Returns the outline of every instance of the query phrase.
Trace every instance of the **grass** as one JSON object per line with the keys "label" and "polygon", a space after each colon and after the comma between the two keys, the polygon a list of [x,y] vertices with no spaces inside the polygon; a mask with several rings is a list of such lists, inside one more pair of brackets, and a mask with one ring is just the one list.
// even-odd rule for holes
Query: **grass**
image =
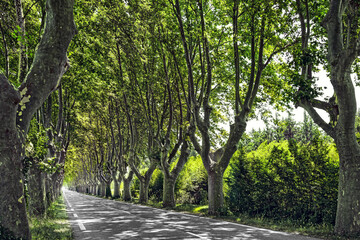
{"label": "grass", "polygon": [[72,232],[71,228],[69,224],[63,197],[61,195],[49,208],[46,213],[46,217],[42,218],[43,217],[30,217],[30,226],[32,237],[32,239],[45,240],[69,240],[73,239]]}

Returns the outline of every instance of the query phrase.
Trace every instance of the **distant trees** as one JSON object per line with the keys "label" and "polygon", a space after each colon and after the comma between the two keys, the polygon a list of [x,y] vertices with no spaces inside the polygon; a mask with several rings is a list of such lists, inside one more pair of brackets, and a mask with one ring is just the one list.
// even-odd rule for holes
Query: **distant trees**
{"label": "distant trees", "polygon": [[[176,195],[176,182],[187,159],[196,151],[201,158],[207,173],[207,185],[210,214],[221,214],[224,210],[224,175],[233,155],[237,151],[240,139],[247,151],[256,150],[265,140],[269,142],[295,139],[303,145],[299,145],[297,150],[290,151],[292,157],[283,158],[289,151],[274,151],[273,159],[289,161],[289,169],[299,167],[288,159],[297,159],[297,152],[310,155],[303,146],[312,147],[312,139],[320,134],[309,121],[299,129],[289,120],[286,125],[280,120],[272,125],[268,125],[265,132],[254,132],[249,135],[257,139],[250,141],[244,135],[247,121],[254,116],[257,108],[269,104],[279,107],[291,101],[307,110],[312,119],[336,142],[340,155],[340,184],[346,194],[339,195],[338,216],[336,231],[341,234],[357,234],[358,224],[354,203],[360,198],[355,192],[358,164],[356,160],[358,144],[355,132],[355,97],[350,74],[358,52],[357,40],[359,8],[355,1],[264,1],[260,0],[244,1],[177,1],[112,1],[100,2],[79,0],[76,5],[79,34],[71,48],[71,56],[74,66],[69,76],[78,81],[69,81],[73,89],[77,89],[79,102],[75,107],[78,116],[76,126],[79,130],[74,137],[68,170],[68,181],[77,182],[81,191],[88,190],[90,185],[108,185],[114,181],[117,190],[121,179],[124,186],[125,199],[130,200],[130,185],[133,177],[139,181],[141,202],[148,201],[148,189],[153,172],[159,168],[163,173],[163,206],[174,207]],[[316,87],[313,73],[321,63],[330,74],[336,94],[330,99],[318,100],[320,89]],[[327,123],[320,118],[315,108],[323,109],[329,113],[331,121]],[[310,157],[303,164],[313,164],[315,160]],[[86,156],[76,161],[83,150]]]}

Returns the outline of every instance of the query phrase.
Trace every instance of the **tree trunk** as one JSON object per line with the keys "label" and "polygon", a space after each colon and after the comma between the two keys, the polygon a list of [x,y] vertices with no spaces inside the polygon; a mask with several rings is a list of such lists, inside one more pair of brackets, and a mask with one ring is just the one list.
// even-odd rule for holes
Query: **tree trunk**
{"label": "tree trunk", "polygon": [[114,181],[113,179],[114,183],[114,193],[113,198],[115,199],[120,198],[120,184],[116,177],[114,178],[113,176]]}
{"label": "tree trunk", "polygon": [[61,173],[57,172],[56,172],[51,175],[52,189],[52,202],[54,202],[60,195],[60,191],[61,187],[62,179],[61,180],[62,176]]}
{"label": "tree trunk", "polygon": [[209,208],[208,210],[210,215],[219,215],[224,212],[223,211],[224,196],[223,193],[223,174],[221,171],[215,170],[211,170],[213,171],[208,171],[208,194]]}
{"label": "tree trunk", "polygon": [[[0,117],[1,122],[0,131],[0,194],[0,235],[5,236],[11,239],[11,236],[18,238],[31,239],[25,205],[23,189],[23,176],[20,170],[21,168],[21,151],[22,145],[18,136],[15,124],[11,129],[6,123],[4,115],[9,112],[4,111]],[[0,101],[0,109],[4,110]],[[0,89],[3,89],[0,84]]]}
{"label": "tree trunk", "polygon": [[176,203],[175,202],[175,195],[174,191],[175,189],[176,177],[175,179],[172,177],[166,174],[164,174],[163,193],[163,207],[167,208],[171,208],[175,207]]}
{"label": "tree trunk", "polygon": [[20,100],[20,95],[12,86],[4,76],[0,74],[0,87],[1,91],[0,98],[0,153],[0,214],[0,236],[12,236],[25,239],[31,239],[25,206],[23,187],[23,175],[21,171],[22,167],[21,159],[22,157],[22,143],[19,137],[16,125],[16,117],[17,107]]}
{"label": "tree trunk", "polygon": [[106,183],[104,182],[102,182],[100,186],[101,186],[101,195],[99,196],[104,197],[106,196]]}
{"label": "tree trunk", "polygon": [[150,181],[150,178],[145,178],[145,177],[141,179],[140,180],[140,187],[139,198],[139,202],[145,204],[148,202],[148,193]]}
{"label": "tree trunk", "polygon": [[44,173],[42,173],[37,164],[34,164],[30,169],[28,175],[28,183],[29,201],[28,206],[30,215],[36,216],[40,216],[45,214],[46,208],[45,185],[45,178]]}
{"label": "tree trunk", "polygon": [[[348,127],[344,125],[342,131],[338,128],[336,140],[336,144],[339,155],[340,162],[339,175],[338,200],[335,229],[335,233],[342,235],[354,235],[359,236],[360,232],[360,159],[360,150],[354,134],[346,134]],[[343,122],[340,120],[339,125]]]}
{"label": "tree trunk", "polygon": [[45,177],[45,181],[46,197],[46,206],[47,208],[51,205],[53,197],[53,192],[52,188],[53,188],[51,179],[50,179],[49,175],[46,175]]}
{"label": "tree trunk", "polygon": [[105,197],[108,198],[112,198],[111,187],[110,186],[111,182],[105,183],[106,187],[105,188]]}
{"label": "tree trunk", "polygon": [[96,194],[97,196],[101,196],[101,185],[102,187],[101,183],[97,185],[97,189]]}
{"label": "tree trunk", "polygon": [[33,115],[59,83],[62,76],[68,68],[68,63],[66,54],[68,46],[76,31],[73,15],[73,6],[74,2],[71,0],[46,0],[46,6],[47,12],[45,29],[35,54],[30,70],[27,74],[24,81],[17,91],[1,73],[0,76],[0,145],[0,233],[2,239],[11,237],[6,235],[12,235],[17,238],[26,239],[31,239],[27,217],[23,192],[23,181],[21,160],[23,157],[23,143],[20,138],[26,136]]}
{"label": "tree trunk", "polygon": [[124,178],[123,183],[123,200],[126,201],[131,201],[132,199],[130,187],[131,186],[132,178],[128,177],[129,178]]}

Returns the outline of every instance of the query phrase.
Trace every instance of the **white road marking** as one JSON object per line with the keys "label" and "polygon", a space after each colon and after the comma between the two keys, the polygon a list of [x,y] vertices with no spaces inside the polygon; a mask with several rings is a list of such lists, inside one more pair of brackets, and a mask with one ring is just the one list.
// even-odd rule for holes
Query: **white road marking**
{"label": "white road marking", "polygon": [[[69,207],[69,208],[73,208],[72,207],[67,198],[65,194],[63,195],[65,200],[67,203]],[[73,209],[72,210],[73,212]]]}
{"label": "white road marking", "polygon": [[207,239],[205,238],[204,237],[190,232],[186,232],[186,233],[191,235],[202,239]]}
{"label": "white road marking", "polygon": [[84,225],[82,225],[84,224],[79,221],[81,220],[77,220],[80,230],[85,231],[86,229]]}
{"label": "white road marking", "polygon": [[[86,229],[82,222],[80,220],[76,220],[76,222],[77,222],[80,229],[80,230],[85,231]],[[67,203],[67,204],[69,207],[71,211],[75,211],[74,210],[66,197],[65,193],[64,195],[64,198]],[[75,213],[73,214],[75,218],[78,218],[78,215]]]}

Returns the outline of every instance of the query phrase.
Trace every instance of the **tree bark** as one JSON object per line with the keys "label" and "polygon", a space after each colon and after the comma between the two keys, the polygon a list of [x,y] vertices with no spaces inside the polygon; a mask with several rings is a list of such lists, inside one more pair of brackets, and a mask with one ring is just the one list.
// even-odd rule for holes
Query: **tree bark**
{"label": "tree bark", "polygon": [[101,195],[99,196],[104,197],[106,196],[106,183],[105,182],[101,182],[100,187],[101,185]]}
{"label": "tree bark", "polygon": [[112,198],[111,187],[110,186],[111,182],[107,182],[109,183],[106,183],[105,192],[105,197],[108,198]]}
{"label": "tree bark", "polygon": [[[170,165],[168,161],[166,161],[167,157],[167,151],[163,151],[162,156],[161,164],[163,173],[164,174],[163,191],[163,207],[165,207],[172,208],[176,206],[175,195],[175,191],[174,193],[176,181],[179,175],[188,159],[190,153],[189,149],[189,145],[187,141],[186,140],[182,140],[182,144],[180,154],[178,161],[176,165],[173,169],[174,170],[170,171]],[[173,155],[174,156],[178,149],[174,148],[172,153],[171,153],[169,157],[171,159]]]}
{"label": "tree bark", "polygon": [[337,85],[339,89],[335,90],[337,94],[339,103],[340,113],[335,130],[336,135],[335,140],[340,159],[339,174],[338,201],[335,228],[335,232],[340,235],[351,235],[360,236],[360,184],[360,148],[356,138],[355,120],[356,112],[356,104],[354,88],[350,76],[350,69],[348,69],[342,73],[338,71],[336,73],[337,75],[341,74],[346,77]]}
{"label": "tree bark", "polygon": [[46,197],[46,208],[48,208],[50,206],[53,201],[53,185],[51,179],[51,177],[47,174],[46,173],[45,180]]}
{"label": "tree bark", "polygon": [[133,177],[133,172],[132,170],[129,174],[129,175],[126,179],[124,176],[123,183],[123,200],[126,201],[130,201],[132,200],[131,191],[130,186],[131,188],[131,184]]}
{"label": "tree bark", "polygon": [[[330,136],[335,140],[340,160],[338,194],[338,201],[335,225],[335,233],[342,235],[352,235],[359,236],[360,232],[360,208],[359,204],[360,198],[360,148],[356,138],[355,120],[357,107],[356,106],[355,89],[350,76],[352,66],[355,60],[360,55],[360,47],[358,44],[360,38],[358,34],[359,24],[359,7],[355,1],[340,1],[332,0],[330,2],[329,9],[322,23],[327,32],[328,44],[328,51],[327,58],[330,71],[330,78],[336,97],[334,102],[329,101],[327,102],[314,99],[309,100],[303,99],[300,101],[299,105],[304,108],[318,125]],[[330,115],[331,122],[327,124],[316,111],[315,107],[324,110]],[[310,65],[302,66],[302,78],[308,79],[307,73]],[[303,36],[307,36],[311,34],[304,31],[305,27],[301,27]],[[303,50],[308,49],[307,43],[303,39]],[[342,23],[346,21],[346,25]]]}
{"label": "tree bark", "polygon": [[163,191],[163,207],[166,208],[171,208],[175,207],[176,204],[175,199],[175,191],[174,193],[176,180],[172,176],[166,175],[164,173]]}
{"label": "tree bark", "polygon": [[37,216],[41,216],[45,214],[46,208],[45,187],[45,177],[41,170],[37,164],[34,164],[30,169],[28,175],[28,189],[29,195],[28,210],[30,214],[30,215]]}
{"label": "tree bark", "polygon": [[338,195],[338,203],[337,208],[335,228],[335,232],[340,235],[355,235],[359,236],[360,230],[360,219],[359,215],[360,211],[360,184],[359,186],[360,178],[360,155],[358,152],[354,151],[344,153],[341,149],[339,152],[340,160],[339,180]]}
{"label": "tree bark", "polygon": [[113,198],[115,199],[120,198],[120,183],[117,179],[116,176],[113,176],[114,186],[114,191]]}
{"label": "tree bark", "polygon": [[0,129],[0,198],[0,231],[3,236],[8,235],[24,239],[31,239],[25,207],[23,191],[23,179],[21,171],[22,166],[21,161],[23,152],[23,140],[27,133],[31,119],[36,111],[43,103],[59,83],[62,76],[68,68],[68,63],[66,54],[68,46],[76,31],[73,16],[73,0],[47,0],[47,8],[46,23],[43,36],[37,48],[33,63],[18,91],[15,90],[4,75],[0,74],[0,118],[1,122]]}
{"label": "tree bark", "polygon": [[16,238],[31,239],[28,223],[23,192],[23,176],[21,171],[22,165],[21,161],[22,147],[22,143],[19,137],[16,125],[16,118],[17,106],[20,101],[20,95],[12,86],[4,76],[0,74],[0,87],[1,91],[0,98],[0,153],[0,193],[0,234],[9,238],[12,236]]}
{"label": "tree bark", "polygon": [[101,196],[101,188],[102,184],[100,182],[97,186],[96,190],[96,194],[97,196]]}
{"label": "tree bark", "polygon": [[223,213],[224,194],[223,193],[223,172],[214,170],[210,171],[208,171],[208,194],[209,208],[208,210],[209,214],[214,215],[219,215]]}
{"label": "tree bark", "polygon": [[150,181],[150,178],[144,178],[146,177],[139,179],[140,181],[139,199],[139,202],[143,204],[146,204],[148,201],[148,193]]}

